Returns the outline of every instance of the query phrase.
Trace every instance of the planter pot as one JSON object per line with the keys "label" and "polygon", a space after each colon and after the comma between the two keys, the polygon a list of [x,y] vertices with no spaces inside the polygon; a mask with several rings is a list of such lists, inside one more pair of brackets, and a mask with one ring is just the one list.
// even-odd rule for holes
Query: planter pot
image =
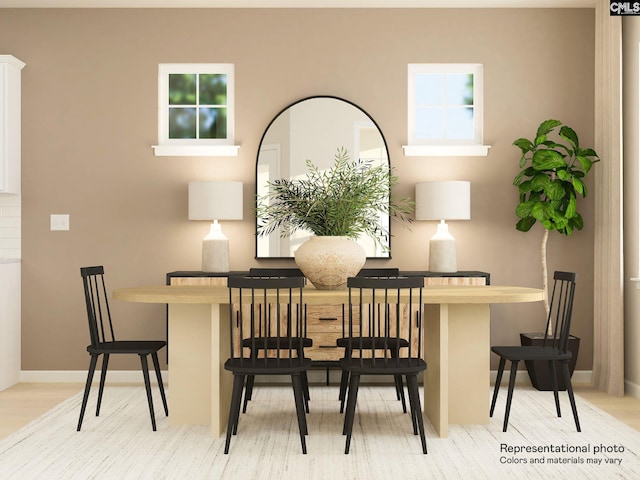
{"label": "planter pot", "polygon": [[[539,390],[546,391],[552,391],[553,389],[550,369],[546,361],[524,361],[533,387]],[[544,333],[520,333],[521,346],[543,346]],[[569,365],[570,375],[573,375],[577,359],[580,342],[580,338],[570,335],[568,343],[568,348],[572,355]],[[556,368],[558,387],[559,390],[566,390],[564,379],[560,365]]]}
{"label": "planter pot", "polygon": [[366,259],[365,250],[351,238],[342,236],[312,236],[295,251],[294,255],[297,266],[316,288],[326,290],[346,288],[347,278],[356,276],[364,264]]}

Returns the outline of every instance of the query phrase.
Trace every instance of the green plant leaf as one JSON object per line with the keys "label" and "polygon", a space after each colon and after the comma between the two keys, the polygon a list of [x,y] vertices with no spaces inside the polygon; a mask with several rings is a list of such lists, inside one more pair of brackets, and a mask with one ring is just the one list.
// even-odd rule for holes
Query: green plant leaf
{"label": "green plant leaf", "polygon": [[548,176],[544,173],[538,173],[531,179],[532,187],[532,191],[544,191],[548,188],[551,183],[551,181]]}
{"label": "green plant leaf", "polygon": [[579,154],[576,158],[581,165],[585,173],[589,172],[593,164],[591,160],[584,156],[580,155]]}
{"label": "green plant leaf", "polygon": [[514,177],[513,184],[515,186],[519,186],[521,182],[523,177],[524,177],[525,173],[526,172],[522,171],[515,176],[517,177]]}
{"label": "green plant leaf", "polygon": [[562,125],[562,122],[552,119],[548,119],[550,120],[543,121],[539,126],[537,130],[536,137],[539,137],[543,135],[547,135],[549,133],[555,128],[560,125]]}
{"label": "green plant leaf", "polygon": [[559,180],[549,181],[545,188],[545,192],[548,197],[552,200],[561,200],[565,195],[565,190],[563,181]]}
{"label": "green plant leaf", "polygon": [[529,231],[535,223],[536,219],[532,217],[528,217],[522,219],[518,221],[516,225],[516,229],[520,231],[525,232]]}
{"label": "green plant leaf", "polygon": [[531,214],[533,206],[536,202],[532,201],[524,201],[519,204],[516,208],[516,214],[519,218],[523,219],[527,217],[531,216]]}
{"label": "green plant leaf", "polygon": [[520,139],[515,140],[512,145],[516,146],[522,150],[523,154],[528,152],[532,150],[533,149],[533,145],[531,141],[527,139],[523,138],[518,138]]}
{"label": "green plant leaf", "polygon": [[532,167],[539,171],[548,170],[553,170],[562,167],[567,166],[561,154],[554,150],[539,150],[534,153],[532,161]]}
{"label": "green plant leaf", "polygon": [[577,229],[578,230],[582,230],[583,226],[583,219],[582,217],[579,213],[575,213],[577,214],[573,217],[569,219],[569,225],[573,228]]}
{"label": "green plant leaf", "polygon": [[560,137],[567,141],[575,152],[579,149],[579,142],[578,137],[575,131],[571,128],[565,125],[566,126],[562,126],[559,132]]}
{"label": "green plant leaf", "polygon": [[551,208],[549,204],[542,202],[536,202],[532,208],[531,215],[537,220],[543,222],[547,221],[551,215]]}
{"label": "green plant leaf", "polygon": [[577,208],[576,199],[575,195],[571,194],[569,200],[564,216],[566,219],[570,219],[576,216],[577,212]]}
{"label": "green plant leaf", "polygon": [[545,143],[547,139],[547,136],[545,135],[541,135],[537,137],[536,138],[534,143],[536,145],[534,146],[538,146]]}
{"label": "green plant leaf", "polygon": [[525,166],[528,160],[524,153],[521,157],[519,164],[520,169],[521,168]]}
{"label": "green plant leaf", "polygon": [[568,226],[569,222],[570,221],[566,218],[562,216],[555,216],[553,219],[553,225],[555,230],[560,231],[564,229]]}
{"label": "green plant leaf", "polygon": [[576,192],[584,197],[586,196],[586,186],[580,178],[574,177],[572,179],[572,185]]}
{"label": "green plant leaf", "polygon": [[561,168],[556,171],[556,173],[557,177],[562,180],[566,181],[570,181],[574,177],[573,176],[570,171],[566,169]]}
{"label": "green plant leaf", "polygon": [[594,150],[590,148],[585,148],[587,149],[579,149],[577,153],[579,155],[589,157],[594,157],[598,158],[598,154]]}

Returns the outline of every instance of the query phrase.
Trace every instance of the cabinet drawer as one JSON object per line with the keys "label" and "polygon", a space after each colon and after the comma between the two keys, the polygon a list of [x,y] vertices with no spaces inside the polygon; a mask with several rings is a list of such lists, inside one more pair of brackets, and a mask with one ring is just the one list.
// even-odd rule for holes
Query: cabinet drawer
{"label": "cabinet drawer", "polygon": [[325,332],[342,333],[342,305],[307,305],[307,332]]}

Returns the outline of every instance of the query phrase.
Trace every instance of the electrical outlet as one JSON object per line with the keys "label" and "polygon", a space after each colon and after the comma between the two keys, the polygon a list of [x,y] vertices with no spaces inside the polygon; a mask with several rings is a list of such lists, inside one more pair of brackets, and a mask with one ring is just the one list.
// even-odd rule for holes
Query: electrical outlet
{"label": "electrical outlet", "polygon": [[69,214],[51,214],[50,219],[50,231],[69,231]]}

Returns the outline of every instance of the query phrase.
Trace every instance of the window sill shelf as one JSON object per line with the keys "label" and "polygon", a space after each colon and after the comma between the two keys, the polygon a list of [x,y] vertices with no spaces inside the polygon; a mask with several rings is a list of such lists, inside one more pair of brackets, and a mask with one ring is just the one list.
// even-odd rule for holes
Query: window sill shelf
{"label": "window sill shelf", "polygon": [[183,156],[188,157],[195,156],[228,157],[233,157],[237,156],[240,147],[235,145],[157,145],[152,146],[155,156]]}
{"label": "window sill shelf", "polygon": [[407,145],[402,147],[406,156],[440,157],[447,156],[487,156],[490,146],[488,145]]}

